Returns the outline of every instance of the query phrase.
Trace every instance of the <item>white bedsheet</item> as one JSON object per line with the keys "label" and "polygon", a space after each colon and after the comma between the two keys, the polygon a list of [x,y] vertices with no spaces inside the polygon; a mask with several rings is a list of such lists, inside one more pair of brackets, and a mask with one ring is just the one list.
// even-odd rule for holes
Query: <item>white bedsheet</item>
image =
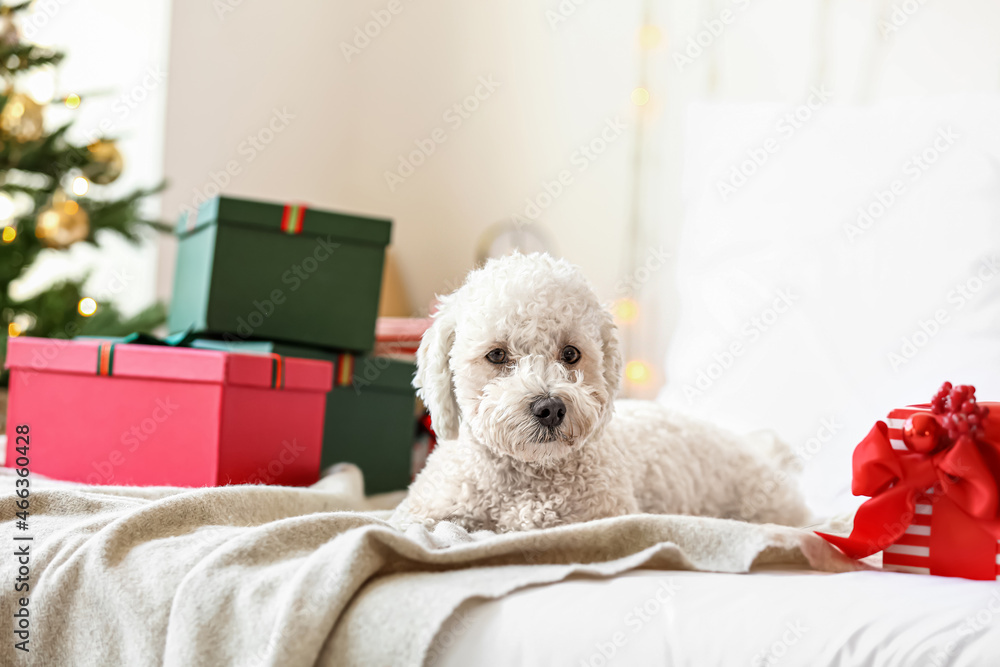
{"label": "white bedsheet", "polygon": [[460,608],[436,640],[442,651],[426,663],[435,667],[464,667],[475,665],[533,667],[602,667],[606,665],[787,666],[983,666],[1000,665],[1000,583],[876,571],[842,574],[772,571],[743,575],[690,572],[640,571],[606,580],[580,579],[524,590],[500,599],[471,603]]}

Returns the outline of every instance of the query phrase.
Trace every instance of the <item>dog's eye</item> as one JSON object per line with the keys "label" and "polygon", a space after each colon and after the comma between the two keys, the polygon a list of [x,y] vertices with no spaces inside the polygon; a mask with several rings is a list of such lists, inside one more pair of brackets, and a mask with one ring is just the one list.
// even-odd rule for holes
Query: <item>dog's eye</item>
{"label": "dog's eye", "polygon": [[582,355],[576,347],[569,345],[562,349],[560,357],[562,362],[571,365],[577,363]]}
{"label": "dog's eye", "polygon": [[501,348],[495,348],[486,355],[486,359],[491,363],[496,364],[504,364],[507,360],[507,352]]}

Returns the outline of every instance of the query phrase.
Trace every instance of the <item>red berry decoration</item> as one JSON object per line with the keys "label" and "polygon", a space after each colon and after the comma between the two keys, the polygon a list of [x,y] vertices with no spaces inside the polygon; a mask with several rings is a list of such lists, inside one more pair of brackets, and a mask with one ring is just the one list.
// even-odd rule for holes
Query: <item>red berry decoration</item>
{"label": "red berry decoration", "polygon": [[902,430],[903,440],[908,449],[916,453],[927,454],[938,448],[942,431],[937,419],[933,415],[926,413],[915,413],[907,419]]}
{"label": "red berry decoration", "polygon": [[953,443],[963,436],[974,440],[982,434],[982,426],[987,417],[989,410],[984,406],[978,405],[975,396],[975,388],[970,385],[962,385],[954,386],[946,381],[931,400],[932,414],[941,416],[941,423],[947,430],[948,439]]}

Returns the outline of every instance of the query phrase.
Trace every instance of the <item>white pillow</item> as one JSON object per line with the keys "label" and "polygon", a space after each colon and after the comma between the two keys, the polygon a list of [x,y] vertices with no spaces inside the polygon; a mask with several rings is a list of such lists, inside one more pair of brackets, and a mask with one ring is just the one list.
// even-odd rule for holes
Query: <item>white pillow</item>
{"label": "white pillow", "polygon": [[851,454],[858,441],[893,407],[927,401],[944,380],[976,385],[980,400],[1000,400],[1000,121],[1000,96],[963,97],[888,102],[865,108],[826,106],[809,110],[755,105],[697,106],[689,116],[684,190],[686,219],[678,250],[678,286],[682,311],[667,360],[663,401],[741,431],[770,428],[795,447],[805,459],[804,489],[813,511],[824,514],[851,509],[863,500],[850,496]]}

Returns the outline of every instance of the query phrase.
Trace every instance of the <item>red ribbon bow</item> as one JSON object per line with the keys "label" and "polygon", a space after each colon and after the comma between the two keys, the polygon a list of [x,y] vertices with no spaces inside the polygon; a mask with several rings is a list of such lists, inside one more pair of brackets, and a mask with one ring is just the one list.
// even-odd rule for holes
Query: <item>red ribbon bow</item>
{"label": "red ribbon bow", "polygon": [[888,434],[888,425],[880,420],[854,451],[852,493],[871,497],[857,511],[851,536],[845,538],[821,533],[817,533],[852,558],[863,558],[882,550],[900,539],[914,516],[916,499],[929,489],[948,498],[962,511],[977,519],[992,522],[998,520],[998,482],[972,437],[960,437],[936,453],[922,453],[892,449]]}

